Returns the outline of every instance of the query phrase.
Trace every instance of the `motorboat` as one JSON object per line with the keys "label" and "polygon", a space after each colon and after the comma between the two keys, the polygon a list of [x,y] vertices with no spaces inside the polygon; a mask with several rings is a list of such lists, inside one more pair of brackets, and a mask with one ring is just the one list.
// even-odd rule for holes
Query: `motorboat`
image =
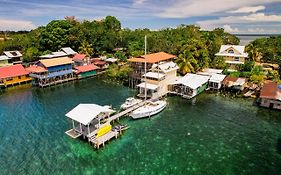
{"label": "motorboat", "polygon": [[121,107],[122,110],[125,110],[141,102],[142,100],[141,99],[137,99],[132,97],[130,97],[126,99],[125,103],[122,104]]}
{"label": "motorboat", "polygon": [[143,106],[133,111],[130,115],[133,119],[137,119],[149,117],[159,113],[160,112],[166,107],[167,103],[166,101],[162,100],[158,100],[154,102],[150,101],[146,101],[148,102]]}

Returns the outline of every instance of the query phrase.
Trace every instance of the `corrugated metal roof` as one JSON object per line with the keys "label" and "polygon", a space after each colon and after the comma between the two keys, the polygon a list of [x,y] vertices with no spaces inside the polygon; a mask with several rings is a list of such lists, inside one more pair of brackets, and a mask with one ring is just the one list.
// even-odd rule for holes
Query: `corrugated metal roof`
{"label": "corrugated metal roof", "polygon": [[4,51],[4,53],[7,57],[12,58],[18,57],[22,57],[22,54],[18,51]]}
{"label": "corrugated metal roof", "polygon": [[62,57],[58,58],[48,59],[38,60],[46,67],[51,67],[60,65],[71,64],[73,63],[71,59],[67,57]]}
{"label": "corrugated metal roof", "polygon": [[65,52],[67,55],[74,55],[78,53],[76,52],[71,48],[69,47],[63,47],[65,48],[61,48],[61,51]]}
{"label": "corrugated metal roof", "polygon": [[180,78],[180,79],[173,83],[174,84],[182,84],[189,87],[193,89],[196,89],[200,87],[204,84],[207,83],[210,77],[211,76],[200,75],[188,73],[189,74],[187,74],[183,77]]}
{"label": "corrugated metal roof", "polygon": [[3,67],[0,68],[0,78],[6,78],[20,76],[24,75],[28,75],[28,73],[21,64],[17,64],[15,65]]}
{"label": "corrugated metal roof", "polygon": [[75,69],[79,71],[80,72],[86,72],[96,70],[100,68],[98,67],[97,66],[93,64],[88,64],[90,65],[87,65],[75,67]]}
{"label": "corrugated metal roof", "polygon": [[281,97],[281,93],[276,83],[272,81],[266,81],[264,85],[261,90],[260,97],[261,98],[272,99],[276,99],[281,100],[280,95]]}

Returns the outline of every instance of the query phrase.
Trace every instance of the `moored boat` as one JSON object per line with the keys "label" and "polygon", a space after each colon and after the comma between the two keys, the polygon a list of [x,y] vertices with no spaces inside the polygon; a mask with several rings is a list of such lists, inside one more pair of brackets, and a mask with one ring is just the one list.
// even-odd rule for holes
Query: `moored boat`
{"label": "moored boat", "polygon": [[125,104],[124,102],[121,106],[121,109],[124,110],[129,108],[141,102],[143,100],[132,98],[134,97],[130,97],[126,99]]}
{"label": "moored boat", "polygon": [[133,119],[138,119],[152,116],[162,111],[166,107],[167,103],[167,102],[162,100],[160,100],[153,102],[149,101],[143,106],[133,111],[130,115]]}

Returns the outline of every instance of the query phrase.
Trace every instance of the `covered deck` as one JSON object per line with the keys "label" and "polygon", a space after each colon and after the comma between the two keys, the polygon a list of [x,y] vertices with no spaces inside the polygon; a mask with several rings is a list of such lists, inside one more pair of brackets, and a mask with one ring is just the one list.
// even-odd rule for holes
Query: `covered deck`
{"label": "covered deck", "polygon": [[110,116],[110,114],[114,112],[110,107],[111,106],[102,106],[94,104],[80,104],[66,114],[66,118],[67,116],[72,122],[72,129],[68,130],[66,134],[73,138],[76,138],[81,136],[89,138],[90,136],[93,137],[101,126],[102,126],[104,120]]}

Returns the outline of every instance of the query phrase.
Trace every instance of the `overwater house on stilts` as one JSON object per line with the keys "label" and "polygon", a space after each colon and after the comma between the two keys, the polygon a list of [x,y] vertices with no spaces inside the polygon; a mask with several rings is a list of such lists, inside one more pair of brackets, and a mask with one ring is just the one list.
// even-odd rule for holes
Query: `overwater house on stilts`
{"label": "overwater house on stilts", "polygon": [[112,129],[112,125],[110,123],[111,120],[108,120],[110,116],[110,115],[115,111],[110,108],[110,106],[102,106],[94,104],[80,104],[74,108],[66,114],[66,118],[67,116],[72,122],[72,129],[66,131],[66,134],[73,138],[77,138],[81,136],[85,139],[86,139],[91,143],[98,149],[100,145],[104,145],[106,141],[107,141],[113,138],[117,138],[119,134],[120,133],[116,130]]}
{"label": "overwater house on stilts", "polygon": [[239,91],[243,91],[246,85],[247,79],[245,78],[235,77],[227,76],[223,81],[223,87],[224,89],[238,92]]}
{"label": "overwater house on stilts", "polygon": [[97,72],[100,68],[97,66],[93,64],[87,64],[89,65],[78,66],[74,67],[74,72],[77,79],[80,79],[90,77],[97,75]]}
{"label": "overwater house on stilts", "polygon": [[281,110],[281,85],[279,85],[276,83],[272,81],[266,81],[264,85],[261,90],[259,97],[257,101],[259,105],[259,106],[266,107],[272,109],[277,109]]}
{"label": "overwater house on stilts", "polygon": [[67,57],[63,57],[59,58],[47,59],[40,60],[34,65],[26,69],[30,74],[30,77],[33,77],[33,83],[34,85],[38,85],[40,87],[44,87],[68,81],[75,79],[73,76],[72,63],[73,63],[71,59]]}
{"label": "overwater house on stilts", "polygon": [[196,74],[201,75],[205,75],[210,76],[209,83],[208,82],[208,87],[209,89],[218,90],[222,87],[223,81],[225,78],[227,76],[222,74],[223,70],[219,69],[213,69],[207,68],[209,69],[203,69],[203,71],[201,72],[196,73]]}
{"label": "overwater house on stilts", "polygon": [[204,91],[208,86],[208,81],[210,78],[210,76],[193,74],[189,73],[182,77],[177,80],[169,85],[169,93],[181,96],[184,98],[190,99],[194,97]]}
{"label": "overwater house on stilts", "polygon": [[176,81],[178,67],[176,63],[172,62],[159,62],[161,63],[153,64],[149,72],[143,75],[142,78],[143,82],[137,85],[138,89],[139,87],[139,92],[138,96],[141,97],[145,97],[145,88],[146,90],[146,94],[148,98],[156,99],[160,97],[165,96],[168,92],[168,85],[173,82]]}
{"label": "overwater house on stilts", "polygon": [[33,79],[27,74],[29,74],[24,68],[21,64],[16,64],[16,65],[1,67],[0,70],[0,87],[4,87],[16,85],[18,84],[30,82]]}
{"label": "overwater house on stilts", "polygon": [[153,64],[157,64],[161,62],[165,62],[172,61],[177,56],[163,52],[159,52],[157,53],[156,53],[144,55],[137,57],[128,59],[130,66],[133,70],[129,77],[129,86],[132,88],[136,88],[138,84],[140,84],[143,78],[143,76],[145,73],[145,63],[146,61],[147,70],[151,69]]}

